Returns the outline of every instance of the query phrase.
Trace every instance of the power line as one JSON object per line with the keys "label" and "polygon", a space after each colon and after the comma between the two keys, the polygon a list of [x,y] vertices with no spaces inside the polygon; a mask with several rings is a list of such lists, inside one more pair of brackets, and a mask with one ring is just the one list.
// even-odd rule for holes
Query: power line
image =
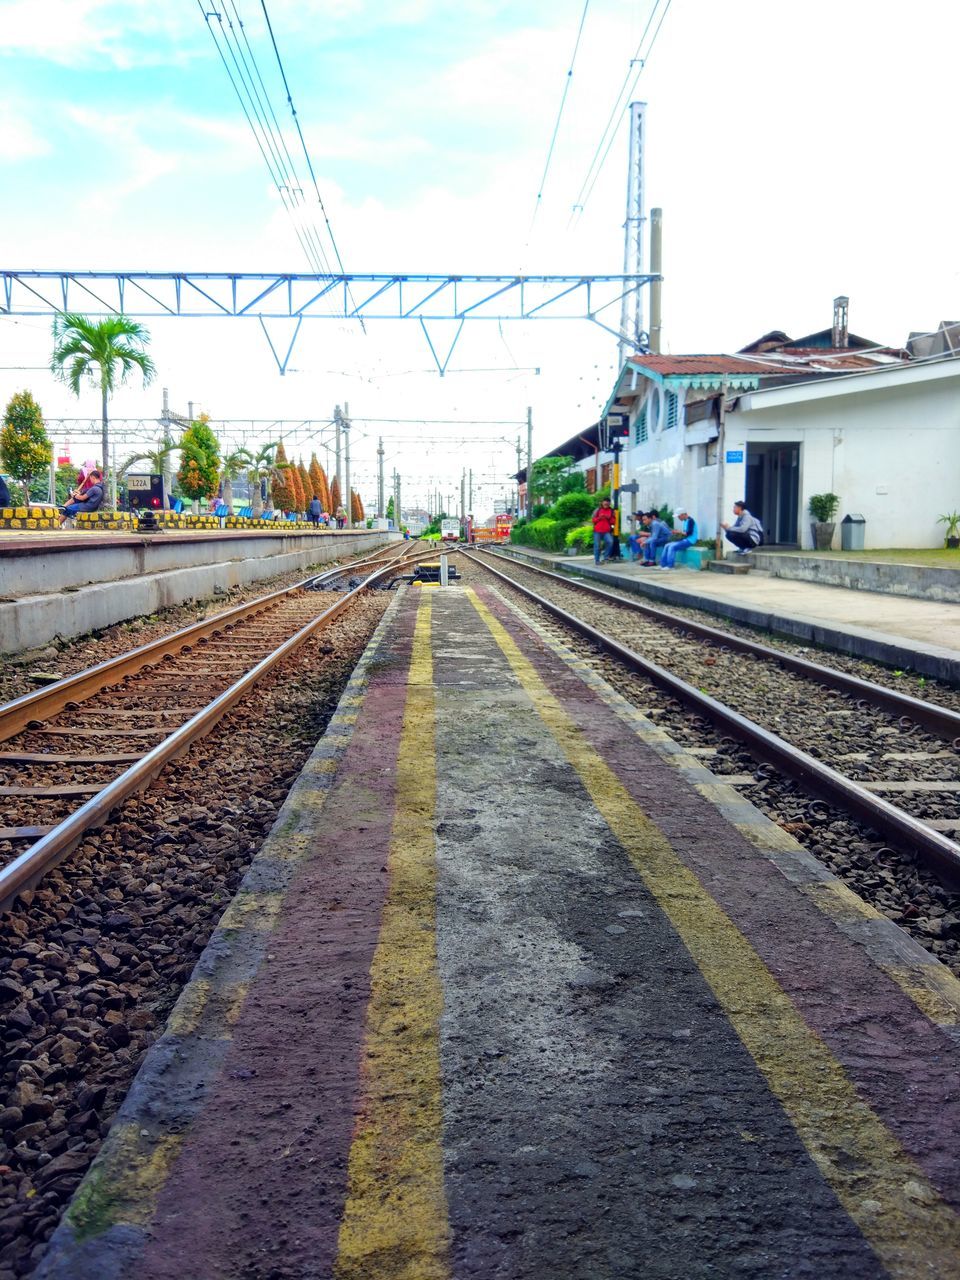
{"label": "power line", "polygon": [[527,236],[528,246],[541,205],[544,191],[572,78],[590,1],[585,0],[584,6],[569,67],[567,71],[557,115],[536,197],[533,214]]}
{"label": "power line", "polygon": [[[268,112],[272,120],[271,136],[275,133],[285,157],[285,166],[292,178],[289,190],[291,200],[302,213],[304,218],[304,229],[316,256],[323,269],[321,274],[332,274],[328,259],[322,245],[320,232],[312,217],[307,222],[307,211],[302,184],[274,108],[254,51],[234,0],[229,0],[230,6],[234,12],[244,45],[249,55],[250,81],[258,102],[262,102],[264,118]],[[236,36],[237,47],[245,66],[249,65]],[[262,97],[254,82],[254,75],[262,91]],[[233,32],[233,24],[228,17],[229,29]]]}
{"label": "power line", "polygon": [[[667,0],[656,29],[645,52],[643,46],[662,0],[655,0],[634,55],[629,64],[627,72],[611,113],[594,153],[572,210],[568,228],[582,214],[608,156],[615,137],[620,114],[631,99],[671,6],[673,0]],[[629,85],[631,71],[639,63],[632,85]]]}
{"label": "power line", "polygon": [[[201,0],[197,0],[198,6],[246,120],[252,132],[271,179],[279,194],[307,260],[313,270],[317,270],[317,263],[302,229],[298,224],[287,196],[282,174],[275,168],[272,147],[269,155],[257,127],[252,119],[243,95],[213,26],[210,21],[211,17],[217,17],[223,36],[223,18],[219,12],[206,12]],[[236,67],[238,61],[225,35],[223,40]],[[329,274],[328,270],[320,274]]]}
{"label": "power line", "polygon": [[[291,112],[301,145],[330,241],[341,275],[346,273],[319,188],[312,162],[293,101],[288,81],[274,34],[265,0],[260,0],[262,9]],[[363,317],[359,317],[362,330],[366,332]]]}

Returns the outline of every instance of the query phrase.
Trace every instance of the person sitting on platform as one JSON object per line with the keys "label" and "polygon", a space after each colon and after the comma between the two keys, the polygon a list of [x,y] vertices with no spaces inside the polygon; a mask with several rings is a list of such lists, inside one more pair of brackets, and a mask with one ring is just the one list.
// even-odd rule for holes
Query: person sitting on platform
{"label": "person sitting on platform", "polygon": [[71,494],[71,499],[61,510],[61,526],[63,526],[68,518],[73,519],[78,513],[97,511],[103,504],[105,492],[101,472],[95,469],[88,474],[92,482],[85,490],[81,500],[76,500],[75,494]]}
{"label": "person sitting on platform", "polygon": [[737,518],[733,526],[721,522],[721,527],[725,532],[725,537],[737,547],[736,555],[747,555],[761,543],[763,534],[762,525],[748,510],[743,500],[737,500],[733,505],[733,511]]}
{"label": "person sitting on platform", "polygon": [[322,504],[317,496],[313,495],[308,507],[308,517],[316,530],[319,526],[322,514]]}
{"label": "person sitting on platform", "polygon": [[[628,559],[632,562],[642,558],[643,546],[648,536],[646,529],[642,522],[646,513],[640,513],[640,515],[632,514],[628,516],[633,528],[627,540]],[[636,523],[638,519],[641,521],[639,528]]]}
{"label": "person sitting on platform", "polygon": [[643,567],[654,567],[656,563],[657,552],[661,547],[665,547],[671,538],[671,532],[668,526],[660,517],[658,511],[652,509],[644,515],[644,521],[649,535],[643,547]]}
{"label": "person sitting on platform", "polygon": [[679,528],[680,538],[669,543],[665,546],[661,555],[660,569],[670,570],[674,568],[677,554],[681,551],[693,546],[698,539],[699,533],[697,524],[693,517],[689,515],[685,507],[680,507],[677,512],[676,521]]}

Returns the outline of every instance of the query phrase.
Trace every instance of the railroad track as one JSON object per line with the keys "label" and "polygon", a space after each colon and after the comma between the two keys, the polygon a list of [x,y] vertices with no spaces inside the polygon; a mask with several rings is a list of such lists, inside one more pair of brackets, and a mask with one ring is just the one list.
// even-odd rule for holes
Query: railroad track
{"label": "railroad track", "polygon": [[[467,557],[628,668],[644,676],[747,748],[749,753],[862,822],[898,846],[910,850],[951,885],[960,885],[960,845],[949,836],[960,829],[960,712],[947,708],[649,606],[485,550],[482,560],[472,553]],[[742,688],[739,693],[728,678],[723,696],[713,696],[703,687],[736,662]],[[609,608],[619,611],[619,632],[629,632],[630,644],[619,642],[599,624]],[[822,736],[829,748],[803,749],[818,726],[810,718],[819,716],[827,724]],[[769,672],[791,682],[787,697],[773,694]],[[519,579],[528,574],[549,584],[549,599]],[[591,618],[563,607],[561,600],[568,604],[592,601]],[[491,557],[511,566],[512,575],[492,566]],[[687,678],[692,670],[697,673],[697,685]],[[704,644],[710,645],[710,658],[704,659]]]}
{"label": "railroad track", "polygon": [[[101,826],[121,801],[147,786],[170,761],[207,733],[252,686],[305,641],[344,612],[362,591],[388,580],[423,554],[404,547],[337,567],[221,613],[0,707],[0,844],[13,855],[0,872],[0,910],[7,908],[75,848],[87,830]],[[334,599],[311,588],[362,579]]]}

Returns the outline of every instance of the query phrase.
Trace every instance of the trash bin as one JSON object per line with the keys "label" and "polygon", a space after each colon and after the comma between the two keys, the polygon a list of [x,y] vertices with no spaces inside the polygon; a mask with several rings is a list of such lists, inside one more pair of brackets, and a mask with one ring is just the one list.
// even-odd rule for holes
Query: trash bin
{"label": "trash bin", "polygon": [[852,513],[846,515],[841,522],[841,549],[845,551],[864,550],[865,518],[860,514]]}

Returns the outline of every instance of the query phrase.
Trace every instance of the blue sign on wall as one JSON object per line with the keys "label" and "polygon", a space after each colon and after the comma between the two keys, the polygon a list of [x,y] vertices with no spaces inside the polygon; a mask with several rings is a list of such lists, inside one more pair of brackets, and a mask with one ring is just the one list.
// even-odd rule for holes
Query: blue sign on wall
{"label": "blue sign on wall", "polygon": [[727,463],[742,463],[744,460],[744,451],[742,450],[727,450],[725,457]]}

